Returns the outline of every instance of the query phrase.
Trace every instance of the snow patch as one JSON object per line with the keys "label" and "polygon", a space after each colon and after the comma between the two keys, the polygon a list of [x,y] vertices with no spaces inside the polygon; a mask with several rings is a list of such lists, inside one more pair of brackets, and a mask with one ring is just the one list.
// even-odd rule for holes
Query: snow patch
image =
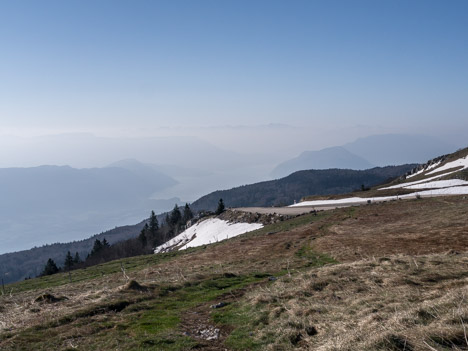
{"label": "snow patch", "polygon": [[434,163],[429,166],[418,171],[417,172],[406,177],[408,179],[414,177],[430,170],[434,168],[439,166],[441,162],[441,161]]}
{"label": "snow patch", "polygon": [[450,180],[444,180],[428,182],[423,183],[414,185],[404,186],[405,189],[431,189],[446,188],[450,187],[468,185],[468,182],[463,180],[457,179],[454,179]]}
{"label": "snow patch", "polygon": [[[416,193],[422,196],[426,196],[430,197],[430,196],[451,195],[467,195],[468,193],[468,186],[457,186],[455,187],[445,188],[430,190],[423,191]],[[407,195],[412,195],[414,196],[416,194],[409,194]]]}
{"label": "snow patch", "polygon": [[[306,206],[311,207],[318,206],[322,206],[359,205],[368,203],[370,201],[371,203],[378,202],[389,201],[401,199],[407,199],[414,198],[419,195],[425,197],[448,195],[464,195],[468,194],[468,186],[454,186],[443,188],[427,190],[408,194],[392,196],[379,197],[365,198],[355,197],[347,198],[336,200],[324,200],[306,201],[291,205],[288,207],[295,207]],[[468,182],[464,183],[468,184]]]}
{"label": "snow patch", "polygon": [[426,174],[434,174],[434,173],[459,167],[464,167],[457,171],[459,171],[468,168],[468,156],[464,156],[466,157],[450,162],[449,162],[442,166],[433,170]]}
{"label": "snow patch", "polygon": [[[317,206],[324,206],[328,205],[333,206],[335,205],[338,206],[342,205],[363,204],[367,203],[369,201],[373,202],[376,201],[385,201],[395,199],[397,198],[397,196],[389,196],[385,197],[381,197],[367,198],[355,197],[333,200],[320,200],[306,201],[294,204],[287,207],[299,207],[306,206],[310,207]],[[399,196],[400,198],[404,196]]]}
{"label": "snow patch", "polygon": [[454,171],[453,171],[438,175],[423,179],[423,180],[416,181],[403,183],[387,187],[377,189],[380,190],[394,189],[401,188],[408,188],[413,185],[426,183],[431,181],[437,179],[447,176],[454,173],[458,172],[458,170]]}
{"label": "snow patch", "polygon": [[197,223],[172,239],[162,245],[157,247],[154,252],[157,253],[170,251],[174,249],[182,250],[191,247],[196,247],[221,241],[227,239],[255,230],[262,228],[264,224],[256,223],[231,223],[227,221],[216,218],[211,218]]}

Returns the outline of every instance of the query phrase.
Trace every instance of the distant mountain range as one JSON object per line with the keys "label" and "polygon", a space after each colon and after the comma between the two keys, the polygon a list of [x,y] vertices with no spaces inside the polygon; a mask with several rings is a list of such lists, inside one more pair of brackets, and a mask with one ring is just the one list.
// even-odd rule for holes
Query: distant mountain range
{"label": "distant mountain range", "polygon": [[422,163],[439,155],[446,154],[452,152],[456,147],[431,136],[419,135],[391,134],[385,134],[381,135],[374,135],[360,139],[342,146],[326,148],[318,151],[306,151],[302,153],[297,157],[283,162],[274,168],[270,175],[275,178],[283,177],[296,171],[312,169],[327,169],[334,168],[360,170],[378,166],[394,165],[410,163]]}
{"label": "distant mountain range", "polygon": [[283,177],[299,170],[310,169],[331,169],[335,168],[344,169],[350,169],[359,170],[372,168],[374,165],[358,155],[352,153],[343,147],[331,147],[316,151],[306,151],[302,153],[296,158],[284,162],[279,165],[272,171],[271,175],[276,178]]}

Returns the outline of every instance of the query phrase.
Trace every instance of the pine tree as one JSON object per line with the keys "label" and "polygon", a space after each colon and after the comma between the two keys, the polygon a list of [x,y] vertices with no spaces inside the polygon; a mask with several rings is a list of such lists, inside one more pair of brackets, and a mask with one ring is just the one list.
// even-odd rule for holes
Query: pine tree
{"label": "pine tree", "polygon": [[102,242],[102,246],[103,248],[107,248],[111,246],[110,245],[106,239],[104,238]]}
{"label": "pine tree", "polygon": [[159,224],[157,218],[154,211],[151,211],[151,215],[149,221],[149,230],[152,237],[155,237],[159,228]]}
{"label": "pine tree", "polygon": [[223,212],[224,212],[225,208],[225,206],[222,198],[221,198],[218,203],[218,208],[217,206],[216,214],[219,215]]}
{"label": "pine tree", "polygon": [[65,258],[64,265],[64,269],[67,271],[71,269],[74,264],[74,261],[70,251],[68,251]]}
{"label": "pine tree", "polygon": [[166,226],[170,226],[171,222],[170,224],[170,219],[169,214],[166,214],[165,219],[165,224]]}
{"label": "pine tree", "polygon": [[96,255],[102,250],[103,246],[103,245],[99,239],[96,239],[94,243],[93,247],[89,256],[94,256]]}
{"label": "pine tree", "polygon": [[76,252],[75,255],[74,260],[73,260],[75,265],[79,263],[81,263],[81,259],[78,252]]}
{"label": "pine tree", "polygon": [[59,269],[55,263],[51,258],[49,258],[46,264],[42,273],[41,272],[41,276],[51,275],[59,272]]}
{"label": "pine tree", "polygon": [[145,225],[145,226],[141,231],[138,237],[138,239],[143,247],[146,247],[147,243],[147,235],[146,237],[147,229],[146,231],[147,225]]}
{"label": "pine tree", "polygon": [[183,223],[185,224],[190,220],[193,218],[193,214],[188,204],[187,202],[184,208],[183,219]]}
{"label": "pine tree", "polygon": [[180,210],[177,204],[176,204],[173,209],[170,216],[170,223],[172,227],[178,228],[180,224],[182,217]]}

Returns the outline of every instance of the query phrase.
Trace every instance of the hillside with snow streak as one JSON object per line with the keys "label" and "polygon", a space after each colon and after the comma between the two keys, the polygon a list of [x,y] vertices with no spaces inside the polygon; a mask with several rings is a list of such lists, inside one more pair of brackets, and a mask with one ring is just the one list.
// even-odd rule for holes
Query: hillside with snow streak
{"label": "hillside with snow streak", "polygon": [[227,221],[216,218],[210,218],[197,223],[164,244],[155,249],[154,253],[168,252],[169,251],[186,249],[190,247],[195,247],[218,242],[255,230],[262,228],[264,224],[258,223],[231,223]]}
{"label": "hillside with snow streak", "polygon": [[338,206],[336,207],[365,204],[368,203],[402,199],[407,199],[417,197],[425,197],[455,195],[468,195],[468,181],[456,177],[464,177],[459,173],[468,169],[468,148],[451,155],[445,156],[443,160],[431,161],[418,171],[408,176],[402,182],[401,180],[396,184],[378,188],[377,190],[394,190],[398,189],[415,190],[415,192],[389,196],[376,196],[368,197],[352,196],[340,199],[325,199],[305,201],[289,206],[291,207]]}

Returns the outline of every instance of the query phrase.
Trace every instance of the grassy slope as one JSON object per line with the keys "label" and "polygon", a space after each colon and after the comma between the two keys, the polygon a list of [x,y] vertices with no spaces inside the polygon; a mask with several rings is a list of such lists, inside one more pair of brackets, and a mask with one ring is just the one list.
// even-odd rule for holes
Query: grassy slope
{"label": "grassy slope", "polygon": [[[466,306],[468,258],[464,255],[445,254],[450,248],[465,253],[468,247],[466,216],[468,212],[468,203],[462,196],[384,203],[303,216],[216,244],[170,254],[135,257],[73,272],[70,279],[65,273],[6,286],[7,294],[0,297],[0,350],[96,349],[143,350],[188,350],[196,348],[210,350],[316,349],[365,350],[374,349],[397,350],[423,350],[432,347],[438,350],[468,347],[464,340],[463,327],[468,321]],[[220,328],[220,339],[208,342],[197,337],[201,329]],[[35,302],[36,298],[46,292],[68,299],[53,303]],[[122,271],[122,265],[127,276],[139,282],[145,288],[138,290],[126,288],[127,280]],[[225,308],[211,310],[210,305],[222,301],[229,303]],[[269,281],[270,274],[279,277],[276,281]]]}

